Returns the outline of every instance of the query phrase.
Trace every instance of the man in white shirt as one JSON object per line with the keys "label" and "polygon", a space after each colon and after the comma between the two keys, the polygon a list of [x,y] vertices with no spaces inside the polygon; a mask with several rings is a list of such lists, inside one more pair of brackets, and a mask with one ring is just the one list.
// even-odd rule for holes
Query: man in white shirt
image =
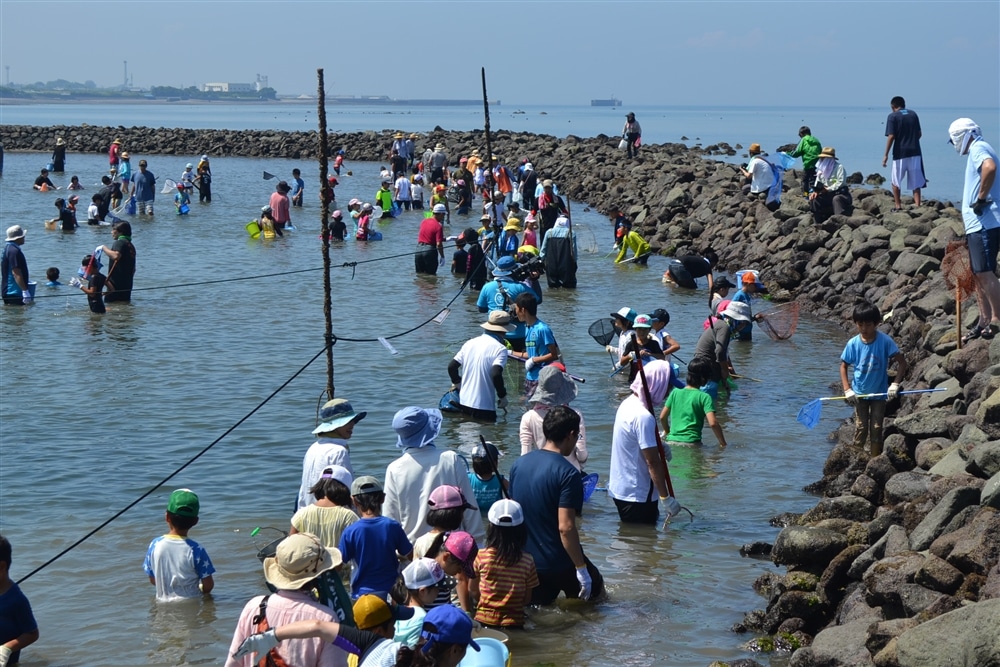
{"label": "man in white shirt", "polygon": [[411,184],[405,174],[401,174],[396,180],[394,186],[394,198],[397,205],[404,210],[410,210],[411,206]]}
{"label": "man in white shirt", "polygon": [[507,393],[504,383],[503,370],[508,358],[507,349],[503,341],[504,335],[514,329],[510,324],[510,316],[506,311],[494,310],[489,313],[488,322],[479,325],[485,330],[483,334],[466,342],[447,367],[452,383],[459,389],[459,409],[476,419],[495,423],[498,409],[505,410],[508,404]]}
{"label": "man in white shirt", "polygon": [[346,399],[338,398],[327,402],[320,411],[319,417],[322,421],[312,432],[319,437],[306,452],[303,462],[303,474],[295,509],[300,509],[311,504],[315,499],[309,491],[321,477],[325,468],[334,465],[342,466],[353,476],[348,441],[352,436],[355,424],[366,417],[367,412],[356,413],[352,406]]}
{"label": "man in white shirt", "polygon": [[741,166],[741,171],[744,177],[751,180],[749,184],[743,186],[744,194],[766,194],[774,182],[774,178],[770,163],[762,158],[760,144],[754,142],[749,149],[750,160],[745,169]]}

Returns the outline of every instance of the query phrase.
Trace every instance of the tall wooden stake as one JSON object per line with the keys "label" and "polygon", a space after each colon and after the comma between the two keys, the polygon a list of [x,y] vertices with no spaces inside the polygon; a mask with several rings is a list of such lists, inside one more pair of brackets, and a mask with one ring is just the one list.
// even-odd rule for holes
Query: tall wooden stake
{"label": "tall wooden stake", "polygon": [[[491,180],[494,167],[491,137],[489,107],[486,84],[485,67],[481,67],[481,73],[485,120],[484,125],[486,143],[486,147],[488,158],[488,174]],[[497,212],[495,200],[492,195],[492,185],[490,191],[490,201],[492,209],[492,214],[494,230],[494,248],[499,259],[500,250],[500,241],[501,227]]]}
{"label": "tall wooden stake", "polygon": [[318,106],[320,177],[319,191],[321,195],[321,228],[323,263],[325,336],[327,364],[327,384],[326,388],[327,400],[331,400],[335,397],[334,386],[334,379],[332,313],[329,214],[329,202],[326,196],[328,185],[328,141],[325,102],[324,70],[320,67],[317,71],[318,83]]}

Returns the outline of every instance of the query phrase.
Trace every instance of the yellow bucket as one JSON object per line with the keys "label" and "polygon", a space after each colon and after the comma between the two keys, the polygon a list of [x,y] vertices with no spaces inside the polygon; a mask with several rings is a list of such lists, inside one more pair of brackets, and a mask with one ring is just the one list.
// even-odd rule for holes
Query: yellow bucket
{"label": "yellow bucket", "polygon": [[259,239],[261,233],[261,229],[257,220],[255,219],[246,224],[245,227],[246,230],[252,239]]}

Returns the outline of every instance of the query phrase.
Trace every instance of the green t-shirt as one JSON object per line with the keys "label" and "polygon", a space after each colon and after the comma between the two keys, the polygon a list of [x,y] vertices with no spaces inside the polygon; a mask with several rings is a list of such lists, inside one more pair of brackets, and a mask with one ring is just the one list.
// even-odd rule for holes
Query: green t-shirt
{"label": "green t-shirt", "polygon": [[791,153],[791,157],[802,157],[804,168],[808,169],[814,167],[818,160],[819,155],[822,151],[822,147],[818,139],[810,135],[802,137],[794,152]]}
{"label": "green t-shirt", "polygon": [[715,410],[711,396],[695,388],[687,387],[681,390],[675,390],[671,392],[666,401],[670,426],[670,430],[667,440],[676,442],[695,443],[702,441],[702,431],[706,414]]}

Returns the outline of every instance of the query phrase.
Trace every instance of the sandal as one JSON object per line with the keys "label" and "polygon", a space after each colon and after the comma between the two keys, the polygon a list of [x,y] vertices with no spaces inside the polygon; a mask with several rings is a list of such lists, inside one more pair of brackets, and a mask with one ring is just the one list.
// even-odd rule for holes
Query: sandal
{"label": "sandal", "polygon": [[961,340],[964,345],[976,339],[984,336],[984,331],[989,332],[988,338],[993,338],[993,332],[987,327],[982,327],[977,324],[977,326],[971,330],[967,332],[965,336],[963,336]]}

